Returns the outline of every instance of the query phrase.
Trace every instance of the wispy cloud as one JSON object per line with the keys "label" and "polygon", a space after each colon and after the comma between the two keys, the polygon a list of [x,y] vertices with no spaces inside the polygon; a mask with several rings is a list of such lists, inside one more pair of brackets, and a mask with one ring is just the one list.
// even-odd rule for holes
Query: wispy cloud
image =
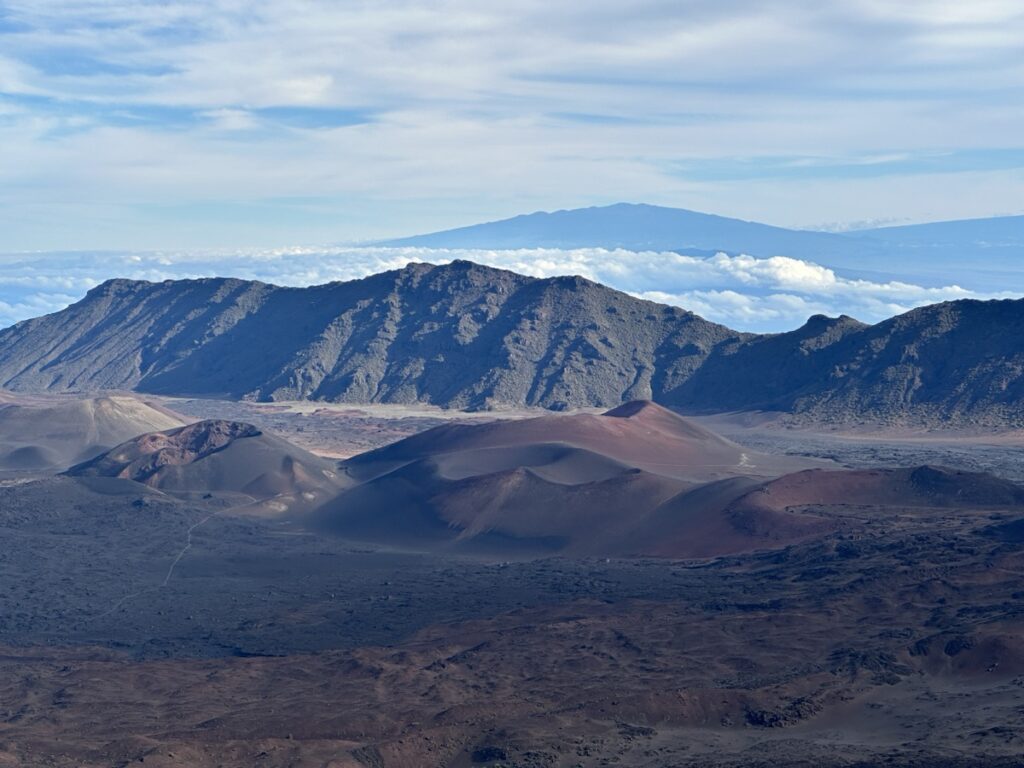
{"label": "wispy cloud", "polygon": [[[756,3],[751,0],[662,0],[563,2],[520,0],[362,3],[303,0],[131,2],[127,0],[0,0],[0,248],[145,247],[335,241],[407,234],[532,210],[632,199],[710,210],[783,224],[880,218],[941,218],[1007,212],[1024,199],[1019,128],[1024,120],[1023,15],[1019,3],[988,0],[957,4],[939,0]],[[196,225],[189,212],[204,205],[213,211],[259,208],[260,216],[214,215]],[[308,200],[285,215],[266,215],[280,198]]]}
{"label": "wispy cloud", "polygon": [[992,148],[986,149],[889,153],[873,155],[836,156],[766,157],[737,158],[728,160],[710,159],[682,161],[677,167],[677,173],[687,178],[714,181],[792,180],[803,179],[871,179],[894,176],[946,174],[962,171],[998,171],[1024,168],[1024,148]]}
{"label": "wispy cloud", "polygon": [[256,251],[191,251],[47,254],[45,258],[9,256],[0,259],[0,326],[60,309],[106,278],[115,276],[155,281],[210,276],[232,276],[284,285],[300,286],[358,278],[414,262],[447,263],[457,257],[542,278],[575,273],[649,300],[676,305],[740,330],[781,331],[798,327],[812,314],[848,314],[871,323],[924,304],[964,298],[1004,298],[1013,294],[976,292],[958,286],[926,287],[904,282],[880,282],[844,277],[813,263],[782,257],[764,259],[720,254],[708,259],[677,254],[598,249],[493,251],[479,250],[438,250],[414,248],[287,248]]}

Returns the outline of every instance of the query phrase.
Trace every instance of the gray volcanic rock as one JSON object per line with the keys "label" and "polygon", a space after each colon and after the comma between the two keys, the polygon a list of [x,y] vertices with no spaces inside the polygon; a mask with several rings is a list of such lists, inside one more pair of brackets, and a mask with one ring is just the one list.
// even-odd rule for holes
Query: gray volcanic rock
{"label": "gray volcanic rock", "polygon": [[302,399],[358,403],[424,403],[461,408],[536,406],[559,410],[576,407],[611,407],[633,399],[649,399],[690,412],[769,410],[801,414],[807,419],[844,423],[863,421],[999,425],[1024,425],[1024,301],[957,301],[920,308],[870,327],[850,318],[812,317],[804,327],[788,333],[764,335],[738,333],[678,308],[643,301],[579,277],[536,279],[459,260],[448,265],[414,264],[360,280],[301,289],[230,279],[147,282],[112,279],[63,312],[23,322],[0,332],[0,387],[32,393],[116,389],[175,395],[222,396],[269,401]]}
{"label": "gray volcanic rock", "polygon": [[1024,300],[985,301],[963,300],[923,307],[868,327],[849,318],[813,318],[802,328],[789,333],[748,338],[719,345],[690,380],[667,398],[668,402],[710,412],[734,410],[775,410],[800,414],[817,421],[841,423],[873,420],[892,423],[1024,425]]}
{"label": "gray volcanic rock", "polygon": [[923,307],[866,329],[860,334],[848,337],[834,348],[835,362],[832,374],[815,388],[808,387],[793,396],[791,409],[819,417],[844,418],[856,413],[869,418],[1021,424],[1024,414],[1024,300],[987,301],[964,300]]}
{"label": "gray volcanic rock", "polygon": [[222,278],[158,283],[115,280],[104,283],[66,311],[21,323],[0,333],[0,382],[9,389],[35,391],[129,389],[162,394],[219,395],[267,400],[311,399],[360,403],[431,403],[445,406],[479,408],[497,405],[536,405],[557,409],[584,405],[605,406],[669,391],[687,379],[716,344],[738,334],[681,309],[643,301],[578,277],[535,279],[462,261],[443,266],[416,264],[360,280],[299,289]]}

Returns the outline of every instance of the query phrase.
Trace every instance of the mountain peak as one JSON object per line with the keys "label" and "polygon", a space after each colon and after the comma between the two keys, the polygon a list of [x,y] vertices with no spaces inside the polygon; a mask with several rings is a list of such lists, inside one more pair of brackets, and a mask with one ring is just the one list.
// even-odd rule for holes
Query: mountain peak
{"label": "mountain peak", "polygon": [[838,316],[834,317],[822,314],[816,314],[809,317],[800,330],[818,333],[839,328],[851,328],[866,327],[866,324],[848,315],[842,314]]}
{"label": "mountain peak", "polygon": [[[144,454],[156,454],[155,466],[163,466],[188,464],[202,459],[225,448],[236,440],[257,437],[263,433],[252,424],[219,419],[201,421],[185,426],[163,432],[145,434],[127,443]],[[113,458],[118,458],[118,450],[112,452]]]}
{"label": "mountain peak", "polygon": [[[299,289],[221,278],[158,283],[107,281],[103,302],[85,300],[59,312],[0,331],[0,387],[24,391],[133,390],[157,394],[360,403],[422,403],[469,409],[539,406],[555,410],[626,405],[609,415],[634,419],[661,412],[649,399],[691,412],[759,409],[808,413],[819,419],[843,422],[859,419],[963,420],[975,423],[1024,424],[1024,383],[1017,340],[1024,335],[1024,301],[958,302],[913,311],[871,327],[848,317],[813,316],[796,332],[769,335],[741,334],[682,310],[641,300],[578,276],[538,279],[461,260],[445,265],[419,264],[360,280]],[[960,385],[972,381],[971,398],[966,401]]]}
{"label": "mountain peak", "polygon": [[576,248],[621,248],[637,251],[684,251],[693,255],[712,255],[721,251],[762,256],[784,255],[816,258],[828,253],[852,256],[865,253],[866,245],[836,234],[793,230],[679,208],[672,208],[642,203],[621,202],[604,206],[534,213],[440,232],[389,241],[383,245],[465,249]]}
{"label": "mountain peak", "polygon": [[631,418],[638,415],[654,413],[657,414],[667,414],[676,415],[672,411],[649,400],[632,400],[607,411],[603,415],[608,417],[619,418]]}
{"label": "mountain peak", "polygon": [[128,290],[132,290],[136,287],[142,285],[152,285],[151,281],[129,279],[127,278],[112,278],[104,281],[94,287],[87,292],[86,296],[105,296],[110,295]]}
{"label": "mountain peak", "polygon": [[170,493],[225,492],[247,496],[264,512],[298,511],[320,503],[336,495],[342,484],[331,461],[316,456],[276,436],[268,434],[247,423],[216,419],[201,421],[181,428],[143,434],[127,441],[85,463],[74,466],[66,473],[71,476],[116,478],[138,482]]}

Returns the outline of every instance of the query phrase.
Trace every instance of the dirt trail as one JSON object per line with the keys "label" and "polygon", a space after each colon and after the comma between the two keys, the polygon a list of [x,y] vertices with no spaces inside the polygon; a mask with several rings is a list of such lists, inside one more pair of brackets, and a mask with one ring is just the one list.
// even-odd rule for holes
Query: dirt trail
{"label": "dirt trail", "polygon": [[168,585],[175,569],[192,545],[192,533],[218,513],[214,512],[188,527],[186,534],[186,542],[184,546],[178,553],[170,565],[164,578],[159,585],[134,592],[123,597],[110,609],[93,617],[90,621],[96,621],[114,613],[131,600],[159,590]]}

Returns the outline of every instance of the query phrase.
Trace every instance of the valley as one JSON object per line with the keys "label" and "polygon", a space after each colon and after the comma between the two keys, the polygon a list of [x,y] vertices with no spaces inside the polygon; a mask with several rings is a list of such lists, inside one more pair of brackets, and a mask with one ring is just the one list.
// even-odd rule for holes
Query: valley
{"label": "valley", "polygon": [[[976,438],[874,439],[730,423],[690,422],[649,406],[625,406],[617,416],[519,411],[498,419],[452,412],[176,400],[153,402],[162,412],[250,419],[256,429],[303,437],[314,454],[343,455],[377,443],[382,449],[339,464],[339,475],[370,477],[427,449],[445,457],[444,472],[494,471],[511,461],[565,484],[620,471],[594,457],[605,447],[632,465],[672,454],[688,479],[716,482],[723,464],[763,466],[761,515],[784,509],[824,522],[808,537],[769,539],[714,556],[629,557],[547,551],[506,541],[465,549],[435,540],[374,541],[308,525],[300,507],[287,514],[254,511],[253,487],[200,487],[233,475],[198,469],[266,438],[236,431],[233,441],[189,455],[174,477],[188,477],[187,492],[124,479],[9,470],[0,484],[0,526],[8,544],[0,554],[0,642],[6,671],[0,693],[0,760],[47,765],[345,766],[715,766],[786,765],[1012,766],[1024,743],[1024,657],[1021,576],[1024,572],[1024,491],[993,476],[911,466],[976,454],[978,465],[1010,466],[1019,448],[1010,435],[977,451]],[[541,424],[542,438],[574,439],[578,450],[599,451],[584,460],[537,453],[531,423]],[[644,441],[681,439],[702,447],[689,458],[664,444],[647,456]],[[611,442],[587,430],[629,427],[640,416],[638,436]],[[745,512],[738,519],[755,536],[771,530]],[[291,460],[308,455],[275,436]],[[843,482],[838,496],[829,496],[830,477]],[[128,444],[168,447],[149,439]]]}
{"label": "valley", "polygon": [[1024,768],[1024,67],[1024,6],[1018,0],[566,2],[0,0],[0,768]]}

